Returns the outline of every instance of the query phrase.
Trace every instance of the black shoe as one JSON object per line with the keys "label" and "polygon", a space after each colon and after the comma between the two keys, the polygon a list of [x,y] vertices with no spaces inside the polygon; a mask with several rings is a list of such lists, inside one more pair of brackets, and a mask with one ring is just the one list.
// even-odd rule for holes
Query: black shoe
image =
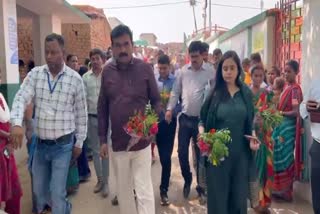
{"label": "black shoe", "polygon": [[79,182],[82,183],[89,181],[90,177],[91,177],[91,173],[89,173],[85,176],[79,176]]}
{"label": "black shoe", "polygon": [[165,191],[164,193],[160,193],[161,200],[160,201],[161,206],[169,206],[170,204],[167,193]]}
{"label": "black shoe", "polygon": [[87,158],[88,162],[93,161],[93,155],[88,155]]}
{"label": "black shoe", "polygon": [[117,197],[116,195],[111,201],[112,205],[114,206],[118,206],[119,204]]}
{"label": "black shoe", "polygon": [[197,184],[196,190],[198,194],[198,197],[202,197],[200,196],[204,195],[204,189],[198,185]]}
{"label": "black shoe", "polygon": [[183,193],[185,199],[188,199],[190,192],[191,188],[191,184],[189,185],[185,184],[184,186]]}

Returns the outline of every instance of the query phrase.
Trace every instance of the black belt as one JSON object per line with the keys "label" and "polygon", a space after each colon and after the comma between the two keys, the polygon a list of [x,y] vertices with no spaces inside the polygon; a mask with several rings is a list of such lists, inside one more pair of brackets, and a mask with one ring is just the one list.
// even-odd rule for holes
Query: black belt
{"label": "black belt", "polygon": [[98,118],[98,115],[96,114],[88,114],[89,118],[90,117]]}
{"label": "black belt", "polygon": [[189,116],[184,113],[182,113],[181,116],[183,116],[191,120],[199,120],[200,118],[196,116]]}
{"label": "black belt", "polygon": [[65,135],[54,140],[52,140],[40,139],[39,137],[38,142],[41,143],[48,145],[53,145],[60,144],[64,145],[65,144],[69,144],[74,135],[75,134],[71,133],[66,135]]}

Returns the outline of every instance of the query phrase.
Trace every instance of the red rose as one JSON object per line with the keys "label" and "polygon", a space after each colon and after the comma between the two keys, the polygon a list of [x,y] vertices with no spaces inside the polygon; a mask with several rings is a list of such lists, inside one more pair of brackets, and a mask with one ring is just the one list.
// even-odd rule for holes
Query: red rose
{"label": "red rose", "polygon": [[211,129],[210,132],[211,134],[215,134],[216,133],[216,129]]}
{"label": "red rose", "polygon": [[127,131],[128,133],[132,133],[133,129],[131,127],[127,127]]}
{"label": "red rose", "polygon": [[202,140],[201,139],[198,143],[199,148],[201,153],[204,155],[209,154],[210,152],[210,145],[209,145]]}
{"label": "red rose", "polygon": [[259,112],[262,112],[268,109],[268,105],[264,105],[259,108]]}
{"label": "red rose", "polygon": [[150,132],[149,130],[150,135],[156,135],[158,132],[158,124],[156,123],[154,123],[150,129]]}
{"label": "red rose", "polygon": [[261,101],[264,103],[266,100],[266,94],[264,93],[263,92],[260,96]]}

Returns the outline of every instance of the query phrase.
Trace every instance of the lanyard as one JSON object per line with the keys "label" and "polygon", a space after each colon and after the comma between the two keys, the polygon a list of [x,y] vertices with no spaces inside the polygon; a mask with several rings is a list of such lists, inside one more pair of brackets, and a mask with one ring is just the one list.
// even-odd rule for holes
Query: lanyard
{"label": "lanyard", "polygon": [[49,88],[51,95],[53,93],[59,80],[60,80],[63,75],[63,73],[59,75],[57,80],[54,84],[52,88],[52,86],[50,80],[49,72],[47,72],[47,77]]}

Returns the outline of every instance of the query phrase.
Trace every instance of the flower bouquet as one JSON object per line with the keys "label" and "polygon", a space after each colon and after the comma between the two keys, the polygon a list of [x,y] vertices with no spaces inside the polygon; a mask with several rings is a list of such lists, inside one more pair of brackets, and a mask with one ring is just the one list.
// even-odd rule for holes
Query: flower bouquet
{"label": "flower bouquet", "polygon": [[280,113],[280,112],[271,107],[270,107],[267,105],[262,105],[264,106],[260,106],[258,110],[258,116],[261,116],[262,120],[263,129],[266,130],[273,129],[278,126],[280,125],[283,120],[283,116]]}
{"label": "flower bouquet", "polygon": [[145,112],[143,113],[140,111],[136,111],[134,115],[132,116],[124,127],[124,131],[125,130],[127,134],[131,136],[131,138],[128,145],[127,150],[128,151],[135,145],[143,138],[148,139],[152,139],[158,132],[158,117],[156,113],[152,109],[150,104],[148,104],[145,109]]}
{"label": "flower bouquet", "polygon": [[208,158],[209,162],[213,164],[214,166],[218,166],[222,160],[223,161],[229,154],[228,146],[226,145],[232,141],[230,134],[231,134],[229,130],[228,129],[224,129],[217,131],[215,129],[211,129],[209,132],[200,134],[198,141],[198,145],[201,153],[201,155],[209,157]]}
{"label": "flower bouquet", "polygon": [[164,108],[165,107],[166,107],[169,101],[170,97],[170,91],[166,90],[163,90],[160,92],[161,102]]}

